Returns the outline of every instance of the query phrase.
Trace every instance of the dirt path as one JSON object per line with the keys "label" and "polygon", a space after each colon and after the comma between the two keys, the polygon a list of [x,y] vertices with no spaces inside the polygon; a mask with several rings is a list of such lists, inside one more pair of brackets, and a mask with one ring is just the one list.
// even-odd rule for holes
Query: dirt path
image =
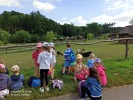
{"label": "dirt path", "polygon": [[[102,100],[133,100],[133,84],[131,85],[127,85],[110,88],[107,88],[103,89],[103,96]],[[47,100],[78,100],[81,98],[77,95],[79,94],[74,93],[76,94],[67,94],[62,96],[50,98],[48,99],[44,99]],[[88,97],[86,100],[90,100]]]}

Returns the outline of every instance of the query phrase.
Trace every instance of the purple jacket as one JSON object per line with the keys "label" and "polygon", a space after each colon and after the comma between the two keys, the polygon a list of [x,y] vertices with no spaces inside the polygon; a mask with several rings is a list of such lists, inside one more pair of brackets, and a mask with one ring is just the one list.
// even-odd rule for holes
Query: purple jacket
{"label": "purple jacket", "polygon": [[10,77],[6,74],[0,74],[0,91],[6,89],[11,85],[11,81]]}

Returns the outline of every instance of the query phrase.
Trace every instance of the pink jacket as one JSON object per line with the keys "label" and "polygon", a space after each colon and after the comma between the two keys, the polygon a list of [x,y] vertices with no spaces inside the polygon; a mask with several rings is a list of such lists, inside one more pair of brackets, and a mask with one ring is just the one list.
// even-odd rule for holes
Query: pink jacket
{"label": "pink jacket", "polygon": [[97,67],[97,69],[100,79],[101,85],[102,85],[106,86],[107,84],[107,79],[105,71],[107,69],[105,68],[101,65]]}

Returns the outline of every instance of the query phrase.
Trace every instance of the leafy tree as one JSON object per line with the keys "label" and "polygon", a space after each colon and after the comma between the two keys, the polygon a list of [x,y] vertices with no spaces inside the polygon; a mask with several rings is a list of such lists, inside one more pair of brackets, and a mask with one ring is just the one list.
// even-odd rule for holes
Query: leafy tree
{"label": "leafy tree", "polygon": [[46,41],[49,42],[53,42],[54,36],[54,32],[50,31],[49,30],[46,34]]}
{"label": "leafy tree", "polygon": [[90,33],[88,34],[87,35],[87,39],[91,40],[92,39],[94,38],[94,35]]}
{"label": "leafy tree", "polygon": [[0,30],[0,40],[5,44],[7,44],[9,41],[9,39],[10,37],[12,35],[7,32],[3,30]]}
{"label": "leafy tree", "polygon": [[31,42],[36,42],[40,41],[41,38],[36,34],[33,34],[31,37]]}
{"label": "leafy tree", "polygon": [[129,24],[133,25],[133,19],[131,20],[130,20]]}
{"label": "leafy tree", "polygon": [[21,31],[18,31],[14,34],[12,39],[13,39],[15,43],[23,43],[30,42],[31,38],[31,34],[30,36],[29,32],[23,30],[19,30]]}

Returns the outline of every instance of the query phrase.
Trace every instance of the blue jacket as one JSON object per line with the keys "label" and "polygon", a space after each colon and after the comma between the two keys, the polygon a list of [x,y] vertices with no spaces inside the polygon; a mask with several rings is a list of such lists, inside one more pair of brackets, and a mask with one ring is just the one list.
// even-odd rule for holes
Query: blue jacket
{"label": "blue jacket", "polygon": [[65,60],[68,60],[69,62],[71,54],[74,55],[74,50],[73,52],[72,48],[70,48],[66,49],[66,51],[64,52],[64,56]]}
{"label": "blue jacket", "polygon": [[90,67],[94,66],[94,59],[90,59],[87,61],[87,65],[90,69]]}
{"label": "blue jacket", "polygon": [[102,96],[101,86],[100,83],[94,78],[90,77],[86,80],[85,85],[85,86],[87,89],[88,87],[91,93],[91,96],[94,97],[98,97]]}
{"label": "blue jacket", "polygon": [[11,88],[11,90],[16,91],[21,89],[24,85],[24,76],[21,74],[17,75],[12,75],[11,78],[12,83]]}

